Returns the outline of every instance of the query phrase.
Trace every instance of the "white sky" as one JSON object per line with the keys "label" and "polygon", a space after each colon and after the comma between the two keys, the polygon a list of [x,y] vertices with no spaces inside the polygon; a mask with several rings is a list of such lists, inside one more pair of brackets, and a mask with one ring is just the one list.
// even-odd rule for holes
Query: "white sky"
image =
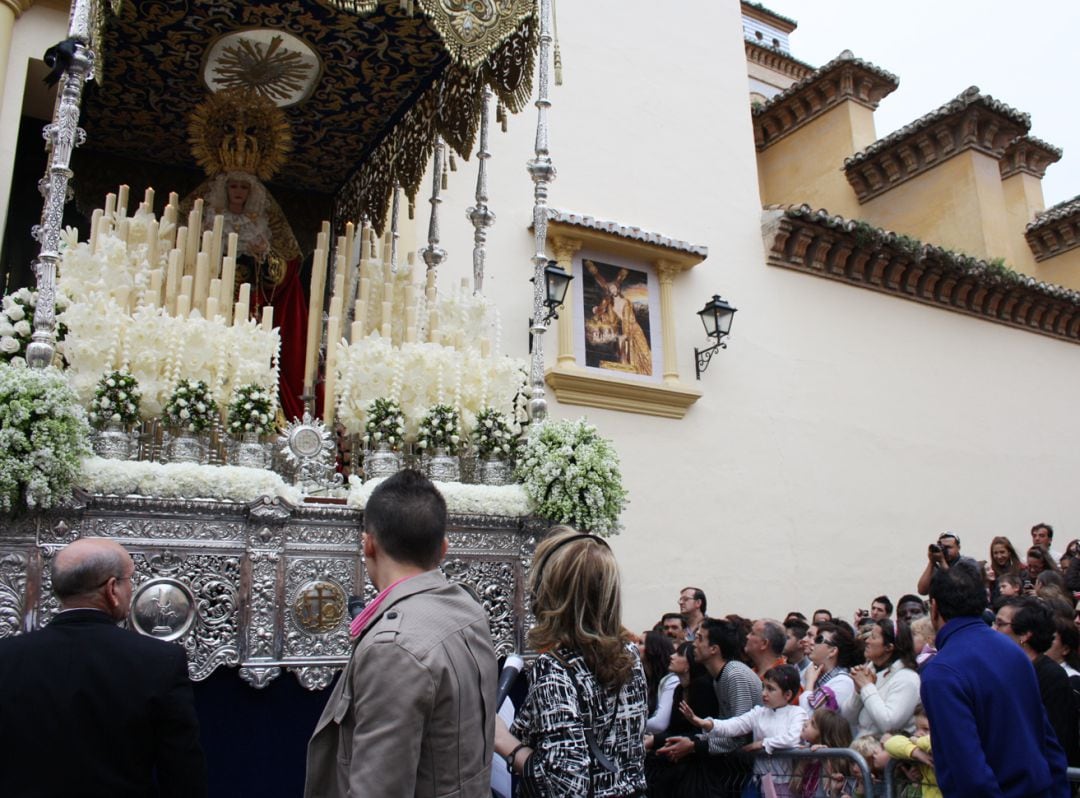
{"label": "white sky", "polygon": [[1042,184],[1047,207],[1080,194],[1080,104],[1076,87],[1080,70],[1080,2],[1076,0],[1027,0],[1021,3],[998,0],[909,0],[887,3],[876,0],[761,0],[766,7],[800,23],[790,37],[791,55],[817,68],[848,48],[858,57],[900,77],[900,87],[882,101],[874,117],[879,138],[933,110],[972,85],[1032,117],[1031,134],[1063,150],[1062,159],[1049,167]]}

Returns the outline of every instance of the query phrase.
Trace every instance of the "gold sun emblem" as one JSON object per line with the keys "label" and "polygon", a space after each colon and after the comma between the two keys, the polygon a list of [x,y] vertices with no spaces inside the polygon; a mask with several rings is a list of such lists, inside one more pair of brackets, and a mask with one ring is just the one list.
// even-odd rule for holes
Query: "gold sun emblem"
{"label": "gold sun emblem", "polygon": [[244,87],[252,89],[276,102],[287,101],[305,90],[313,65],[305,60],[303,54],[283,46],[284,39],[280,36],[273,36],[268,44],[244,38],[236,39],[235,43],[224,47],[214,68],[215,82],[222,87]]}

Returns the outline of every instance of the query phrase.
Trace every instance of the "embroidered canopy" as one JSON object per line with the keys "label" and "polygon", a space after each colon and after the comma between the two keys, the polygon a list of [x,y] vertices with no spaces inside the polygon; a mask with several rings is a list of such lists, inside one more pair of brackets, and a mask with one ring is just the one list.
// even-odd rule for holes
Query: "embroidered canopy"
{"label": "embroidered canopy", "polygon": [[292,132],[293,149],[274,180],[292,188],[333,196],[338,220],[370,217],[378,230],[384,228],[389,196],[395,184],[414,197],[438,136],[464,158],[469,158],[476,135],[484,91],[488,86],[506,109],[515,113],[528,102],[538,29],[535,0],[415,0],[355,0],[293,0],[279,3],[256,0],[135,0],[111,4],[98,45],[102,55],[97,85],[84,99],[81,126],[88,132],[85,150],[153,163],[196,168],[187,132],[190,114],[210,91],[240,85],[256,88],[283,108]]}

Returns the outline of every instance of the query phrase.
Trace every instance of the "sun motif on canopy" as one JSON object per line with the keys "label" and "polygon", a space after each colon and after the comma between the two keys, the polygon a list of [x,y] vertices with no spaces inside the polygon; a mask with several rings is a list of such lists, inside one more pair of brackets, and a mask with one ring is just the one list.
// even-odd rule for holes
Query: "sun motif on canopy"
{"label": "sun motif on canopy", "polygon": [[290,34],[277,30],[257,29],[239,31],[222,36],[209,49],[203,69],[203,77],[208,87],[213,91],[235,88],[245,88],[262,94],[280,107],[292,106],[310,96],[323,67],[318,56],[305,42]]}

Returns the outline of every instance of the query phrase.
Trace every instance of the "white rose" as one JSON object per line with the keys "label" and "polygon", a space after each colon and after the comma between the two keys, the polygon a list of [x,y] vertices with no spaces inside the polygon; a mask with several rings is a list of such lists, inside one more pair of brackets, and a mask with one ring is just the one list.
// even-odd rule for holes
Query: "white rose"
{"label": "white rose", "polygon": [[14,327],[14,332],[21,336],[27,336],[31,334],[32,330],[30,323],[26,320],[15,322]]}
{"label": "white rose", "polygon": [[9,336],[0,337],[0,351],[8,354],[12,354],[19,351],[21,345],[17,339]]}
{"label": "white rose", "polygon": [[22,307],[18,303],[14,303],[6,309],[6,314],[11,321],[18,321],[24,319],[26,314]]}
{"label": "white rose", "polygon": [[179,413],[180,418],[185,420],[190,418],[190,412],[186,409],[181,409]]}
{"label": "white rose", "polygon": [[10,336],[14,334],[14,329],[12,325],[7,321],[1,318],[0,319],[0,336]]}

